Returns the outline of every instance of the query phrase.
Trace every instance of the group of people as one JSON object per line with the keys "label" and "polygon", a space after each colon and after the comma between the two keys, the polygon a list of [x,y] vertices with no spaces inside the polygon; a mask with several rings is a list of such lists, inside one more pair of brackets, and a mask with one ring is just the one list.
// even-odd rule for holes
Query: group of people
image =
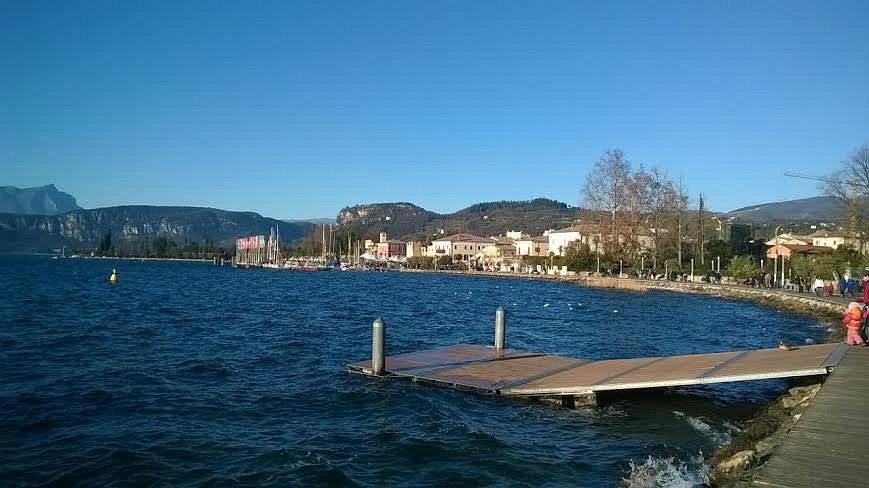
{"label": "group of people", "polygon": [[792,284],[795,290],[801,292],[812,292],[817,296],[837,296],[855,298],[864,294],[867,282],[869,282],[869,275],[865,275],[862,279],[857,280],[850,276],[846,277],[841,275],[837,281],[826,281],[819,277],[812,280],[798,276],[794,278]]}

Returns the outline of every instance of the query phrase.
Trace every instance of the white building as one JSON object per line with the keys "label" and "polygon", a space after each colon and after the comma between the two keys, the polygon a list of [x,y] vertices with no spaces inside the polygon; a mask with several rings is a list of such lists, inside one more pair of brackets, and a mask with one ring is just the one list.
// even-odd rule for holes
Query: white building
{"label": "white building", "polygon": [[548,236],[541,236],[537,237],[528,237],[515,240],[515,245],[517,256],[548,256],[549,250],[549,240]]}
{"label": "white building", "polygon": [[825,247],[833,249],[837,249],[841,245],[846,245],[854,244],[854,239],[846,237],[844,232],[829,231],[823,230],[819,230],[806,237],[811,238],[811,245],[818,247]]}
{"label": "white building", "polygon": [[581,240],[582,235],[581,230],[578,226],[572,226],[567,228],[558,230],[553,230],[548,232],[548,251],[558,256],[563,256],[565,251],[570,243],[572,242]]}

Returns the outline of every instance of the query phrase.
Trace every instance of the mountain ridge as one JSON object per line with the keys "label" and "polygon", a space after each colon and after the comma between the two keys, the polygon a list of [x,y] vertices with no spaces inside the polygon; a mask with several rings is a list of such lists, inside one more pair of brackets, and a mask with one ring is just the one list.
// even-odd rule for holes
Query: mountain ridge
{"label": "mountain ridge", "polygon": [[784,201],[763,203],[741,207],[722,214],[721,215],[728,218],[732,217],[751,222],[794,221],[837,221],[841,219],[845,209],[844,203],[834,197],[826,196],[811,197]]}
{"label": "mountain ridge", "polygon": [[415,240],[425,240],[431,237],[462,232],[484,235],[499,235],[511,230],[520,230],[537,235],[551,228],[570,225],[576,215],[577,209],[558,201],[542,198],[530,200],[514,201],[481,202],[448,214],[442,214],[431,211],[410,202],[393,202],[362,204],[342,208],[335,219],[340,229],[345,229],[367,238],[375,238],[381,232],[386,232],[390,238]]}
{"label": "mountain ridge", "polygon": [[30,215],[55,215],[69,211],[81,209],[72,195],[58,190],[53,183],[41,186],[24,188],[20,188],[10,185],[0,186],[0,212]]}
{"label": "mountain ridge", "polygon": [[163,237],[178,243],[207,241],[226,246],[232,246],[236,238],[248,235],[267,234],[272,227],[279,228],[283,242],[292,243],[300,240],[316,226],[310,223],[290,223],[262,216],[255,212],[230,211],[205,207],[135,205],[74,210],[56,215],[35,215],[0,213],[0,252],[36,252],[59,247],[63,245],[70,247],[94,247],[110,231],[115,242],[132,242]]}

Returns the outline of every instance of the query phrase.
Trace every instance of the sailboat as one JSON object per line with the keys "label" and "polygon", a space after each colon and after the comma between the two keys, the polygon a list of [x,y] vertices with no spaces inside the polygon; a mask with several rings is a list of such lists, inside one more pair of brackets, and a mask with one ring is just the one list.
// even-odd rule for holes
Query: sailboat
{"label": "sailboat", "polygon": [[[331,271],[333,268],[327,265],[326,243],[325,230],[325,224],[323,224],[322,229],[322,263],[316,267],[318,271]],[[331,240],[331,233],[332,235],[331,228],[331,224],[330,227],[330,242]]]}

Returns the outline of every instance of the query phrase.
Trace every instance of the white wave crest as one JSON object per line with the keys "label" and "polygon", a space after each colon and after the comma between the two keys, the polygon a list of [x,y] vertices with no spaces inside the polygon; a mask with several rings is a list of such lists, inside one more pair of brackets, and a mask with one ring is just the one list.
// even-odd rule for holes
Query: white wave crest
{"label": "white wave crest", "polygon": [[658,458],[650,455],[643,464],[635,464],[632,460],[629,464],[630,472],[627,478],[623,478],[621,485],[627,488],[691,488],[708,485],[709,480],[708,476],[709,471],[701,453],[686,460],[677,460],[673,457]]}
{"label": "white wave crest", "polygon": [[729,425],[724,426],[725,430],[721,431],[717,430],[703,417],[691,417],[680,411],[674,411],[675,417],[683,419],[695,430],[711,439],[716,447],[728,445],[731,441],[731,433],[739,430],[735,426]]}

